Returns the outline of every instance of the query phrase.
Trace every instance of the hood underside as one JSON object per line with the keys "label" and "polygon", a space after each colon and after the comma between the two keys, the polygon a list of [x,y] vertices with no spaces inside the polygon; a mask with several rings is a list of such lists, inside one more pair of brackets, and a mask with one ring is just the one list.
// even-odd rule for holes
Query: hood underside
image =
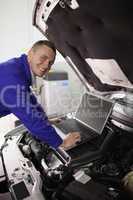
{"label": "hood underside", "polygon": [[109,1],[105,0],[66,0],[37,0],[36,3],[33,15],[33,24],[50,40],[54,42],[59,52],[67,59],[74,69],[77,74],[81,74],[80,78],[97,90],[102,91],[119,90],[123,87],[129,88],[133,88],[133,72],[132,68],[133,62],[133,9],[132,2],[128,0],[113,0]]}

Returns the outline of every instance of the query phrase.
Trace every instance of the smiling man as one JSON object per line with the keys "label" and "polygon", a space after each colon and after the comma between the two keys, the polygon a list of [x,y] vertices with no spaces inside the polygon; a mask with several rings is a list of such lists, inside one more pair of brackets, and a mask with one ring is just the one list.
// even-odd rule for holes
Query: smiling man
{"label": "smiling man", "polygon": [[4,116],[8,114],[12,113],[18,117],[24,125],[28,128],[32,135],[36,136],[39,139],[53,147],[57,148],[60,146],[64,148],[65,150],[73,146],[80,140],[80,136],[78,132],[70,133],[68,135],[64,141],[59,136],[49,122],[47,117],[40,104],[38,104],[36,97],[32,93],[30,87],[32,84],[32,77],[35,76],[43,77],[49,71],[51,67],[54,62],[56,54],[56,50],[54,44],[51,42],[46,40],[42,40],[35,43],[29,51],[28,55],[24,54],[18,58],[11,59],[6,62],[0,64],[0,116]]}
{"label": "smiling man", "polygon": [[54,46],[51,42],[47,41],[38,41],[38,42],[34,44],[32,48],[29,50],[28,55],[28,61],[31,69],[33,73],[37,76],[41,77],[47,73],[50,69],[52,65],[54,62],[56,54],[56,50]]}

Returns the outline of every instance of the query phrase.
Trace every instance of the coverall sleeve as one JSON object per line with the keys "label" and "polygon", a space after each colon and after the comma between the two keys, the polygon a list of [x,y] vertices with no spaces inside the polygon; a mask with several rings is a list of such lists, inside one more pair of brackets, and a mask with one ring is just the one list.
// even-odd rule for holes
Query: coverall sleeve
{"label": "coverall sleeve", "polygon": [[2,97],[3,103],[12,113],[18,117],[21,121],[28,129],[31,133],[31,134],[35,136],[39,139],[43,141],[53,147],[56,148],[62,143],[62,140],[60,136],[56,133],[55,129],[51,126],[45,113],[41,106],[42,105],[39,105],[36,98],[31,92],[30,88],[22,85],[17,84],[19,85],[13,85],[6,90],[2,93]]}

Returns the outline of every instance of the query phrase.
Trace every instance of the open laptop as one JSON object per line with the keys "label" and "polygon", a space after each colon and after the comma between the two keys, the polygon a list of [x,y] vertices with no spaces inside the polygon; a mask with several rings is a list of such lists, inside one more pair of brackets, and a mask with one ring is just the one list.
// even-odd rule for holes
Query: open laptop
{"label": "open laptop", "polygon": [[113,103],[110,101],[106,100],[101,97],[97,96],[94,95],[89,93],[85,93],[82,98],[78,108],[76,112],[74,117],[70,118],[66,118],[60,121],[61,122],[54,123],[54,127],[60,136],[64,137],[70,132],[78,131],[80,133],[81,137],[81,142],[76,145],[86,142],[92,139],[101,135],[104,129],[108,119],[111,113],[113,107]]}

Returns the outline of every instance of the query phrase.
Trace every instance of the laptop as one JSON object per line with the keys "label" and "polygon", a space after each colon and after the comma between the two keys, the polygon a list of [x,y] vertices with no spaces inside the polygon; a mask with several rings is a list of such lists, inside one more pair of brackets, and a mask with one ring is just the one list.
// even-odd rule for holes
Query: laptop
{"label": "laptop", "polygon": [[113,106],[113,102],[106,100],[101,97],[89,93],[85,93],[82,98],[79,105],[77,110],[75,114],[72,118],[66,118],[61,120],[60,122],[54,123],[54,127],[59,135],[63,138],[70,132],[75,132],[75,131],[79,132],[81,136],[81,140],[76,146],[93,139],[97,137],[102,134],[107,122],[112,110]]}

